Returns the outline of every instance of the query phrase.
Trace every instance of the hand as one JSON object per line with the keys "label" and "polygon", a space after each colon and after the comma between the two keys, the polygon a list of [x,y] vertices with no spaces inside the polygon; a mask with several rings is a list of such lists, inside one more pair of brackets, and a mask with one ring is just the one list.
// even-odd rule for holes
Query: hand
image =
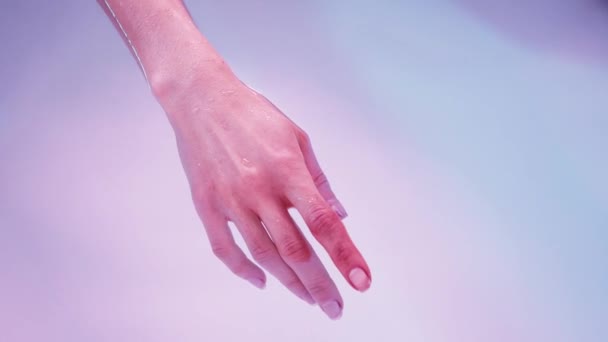
{"label": "hand", "polygon": [[227,67],[214,68],[212,82],[208,71],[194,70],[186,82],[156,91],[157,97],[165,109],[175,130],[180,156],[189,181],[195,206],[204,226],[214,254],[234,273],[263,289],[266,279],[264,271],[249,259],[235,243],[227,223],[233,222],[242,236],[255,261],[273,275],[293,293],[310,304],[318,303],[330,318],[336,319],[341,316],[343,301],[336,286],[318,257],[288,212],[289,208],[296,207],[314,236],[325,249],[342,274],[355,289],[365,291],[371,284],[370,271],[365,261],[351,240],[341,220],[347,214],[334,195],[315,157],[307,134],[264,97],[249,88],[237,79]]}
{"label": "hand", "polygon": [[98,0],[127,44],[174,128],[181,159],[190,184],[194,202],[214,252],[234,273],[260,287],[264,286],[266,277],[263,271],[251,261],[235,243],[228,226],[229,221],[233,222],[243,237],[254,259],[295,294],[309,303],[318,303],[331,318],[338,318],[342,313],[343,301],[334,283],[312,248],[289,214],[288,209],[294,206],[299,211],[314,236],[329,253],[333,261],[352,286],[361,291],[367,290],[371,282],[369,268],[349,237],[341,221],[347,214],[335,197],[314,155],[307,135],[266,99],[240,82],[197,28],[182,1]]}

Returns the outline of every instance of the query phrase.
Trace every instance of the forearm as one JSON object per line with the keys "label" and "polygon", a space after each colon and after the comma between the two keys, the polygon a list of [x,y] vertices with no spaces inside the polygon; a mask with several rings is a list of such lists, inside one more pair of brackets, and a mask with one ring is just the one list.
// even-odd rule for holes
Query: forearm
{"label": "forearm", "polygon": [[[97,0],[124,39],[140,66],[150,86],[157,98],[163,97],[168,93],[174,94],[178,89],[186,88],[190,82],[208,82],[210,86],[221,78],[232,73],[222,59],[196,27],[185,6],[181,0]],[[191,75],[198,75],[199,79],[193,80]],[[207,78],[201,81],[200,77]]]}

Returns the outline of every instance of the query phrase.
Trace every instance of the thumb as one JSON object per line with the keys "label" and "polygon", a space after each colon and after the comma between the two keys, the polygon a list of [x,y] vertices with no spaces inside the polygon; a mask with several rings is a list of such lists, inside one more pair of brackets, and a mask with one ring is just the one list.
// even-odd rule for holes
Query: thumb
{"label": "thumb", "polygon": [[311,142],[307,134],[302,132],[299,142],[305,161],[305,163],[317,188],[322,196],[328,203],[334,212],[342,219],[346,218],[348,214],[341,203],[337,198],[330,186],[330,184],[325,174],[320,166],[312,148]]}

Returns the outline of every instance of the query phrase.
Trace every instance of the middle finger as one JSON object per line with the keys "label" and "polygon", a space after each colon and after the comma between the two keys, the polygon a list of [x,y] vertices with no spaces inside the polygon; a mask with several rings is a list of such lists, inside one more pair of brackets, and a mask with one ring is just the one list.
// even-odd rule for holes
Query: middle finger
{"label": "middle finger", "polygon": [[275,202],[265,203],[265,205],[259,210],[258,214],[267,229],[282,258],[297,275],[312,296],[326,314],[332,319],[337,319],[341,317],[343,306],[343,300],[335,284],[312,247],[308,242],[287,210],[285,206]]}
{"label": "middle finger", "polygon": [[242,210],[235,218],[231,218],[244,240],[254,260],[261,266],[269,272],[294,294],[310,304],[315,304],[314,300],[293,270],[288,266],[279,254],[276,247],[270,238],[260,219],[255,213],[250,210]]}

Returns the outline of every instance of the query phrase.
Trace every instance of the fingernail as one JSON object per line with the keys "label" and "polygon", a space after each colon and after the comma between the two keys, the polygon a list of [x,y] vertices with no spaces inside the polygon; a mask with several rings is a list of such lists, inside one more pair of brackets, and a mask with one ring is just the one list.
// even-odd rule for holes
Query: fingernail
{"label": "fingernail", "polygon": [[339,201],[335,201],[332,205],[332,209],[341,219],[345,219],[348,215],[348,214],[344,208]]}
{"label": "fingernail", "polygon": [[262,280],[258,278],[249,278],[248,281],[255,286],[260,289],[264,289],[265,287],[265,282]]}
{"label": "fingernail", "polygon": [[326,314],[330,319],[335,320],[339,319],[342,315],[342,311],[341,307],[337,301],[331,301],[333,302],[329,302],[322,305],[321,308]]}
{"label": "fingernail", "polygon": [[364,270],[358,267],[353,269],[352,269],[349,274],[349,278],[351,282],[357,290],[361,291],[365,291],[369,288],[371,284],[371,280],[367,275]]}

